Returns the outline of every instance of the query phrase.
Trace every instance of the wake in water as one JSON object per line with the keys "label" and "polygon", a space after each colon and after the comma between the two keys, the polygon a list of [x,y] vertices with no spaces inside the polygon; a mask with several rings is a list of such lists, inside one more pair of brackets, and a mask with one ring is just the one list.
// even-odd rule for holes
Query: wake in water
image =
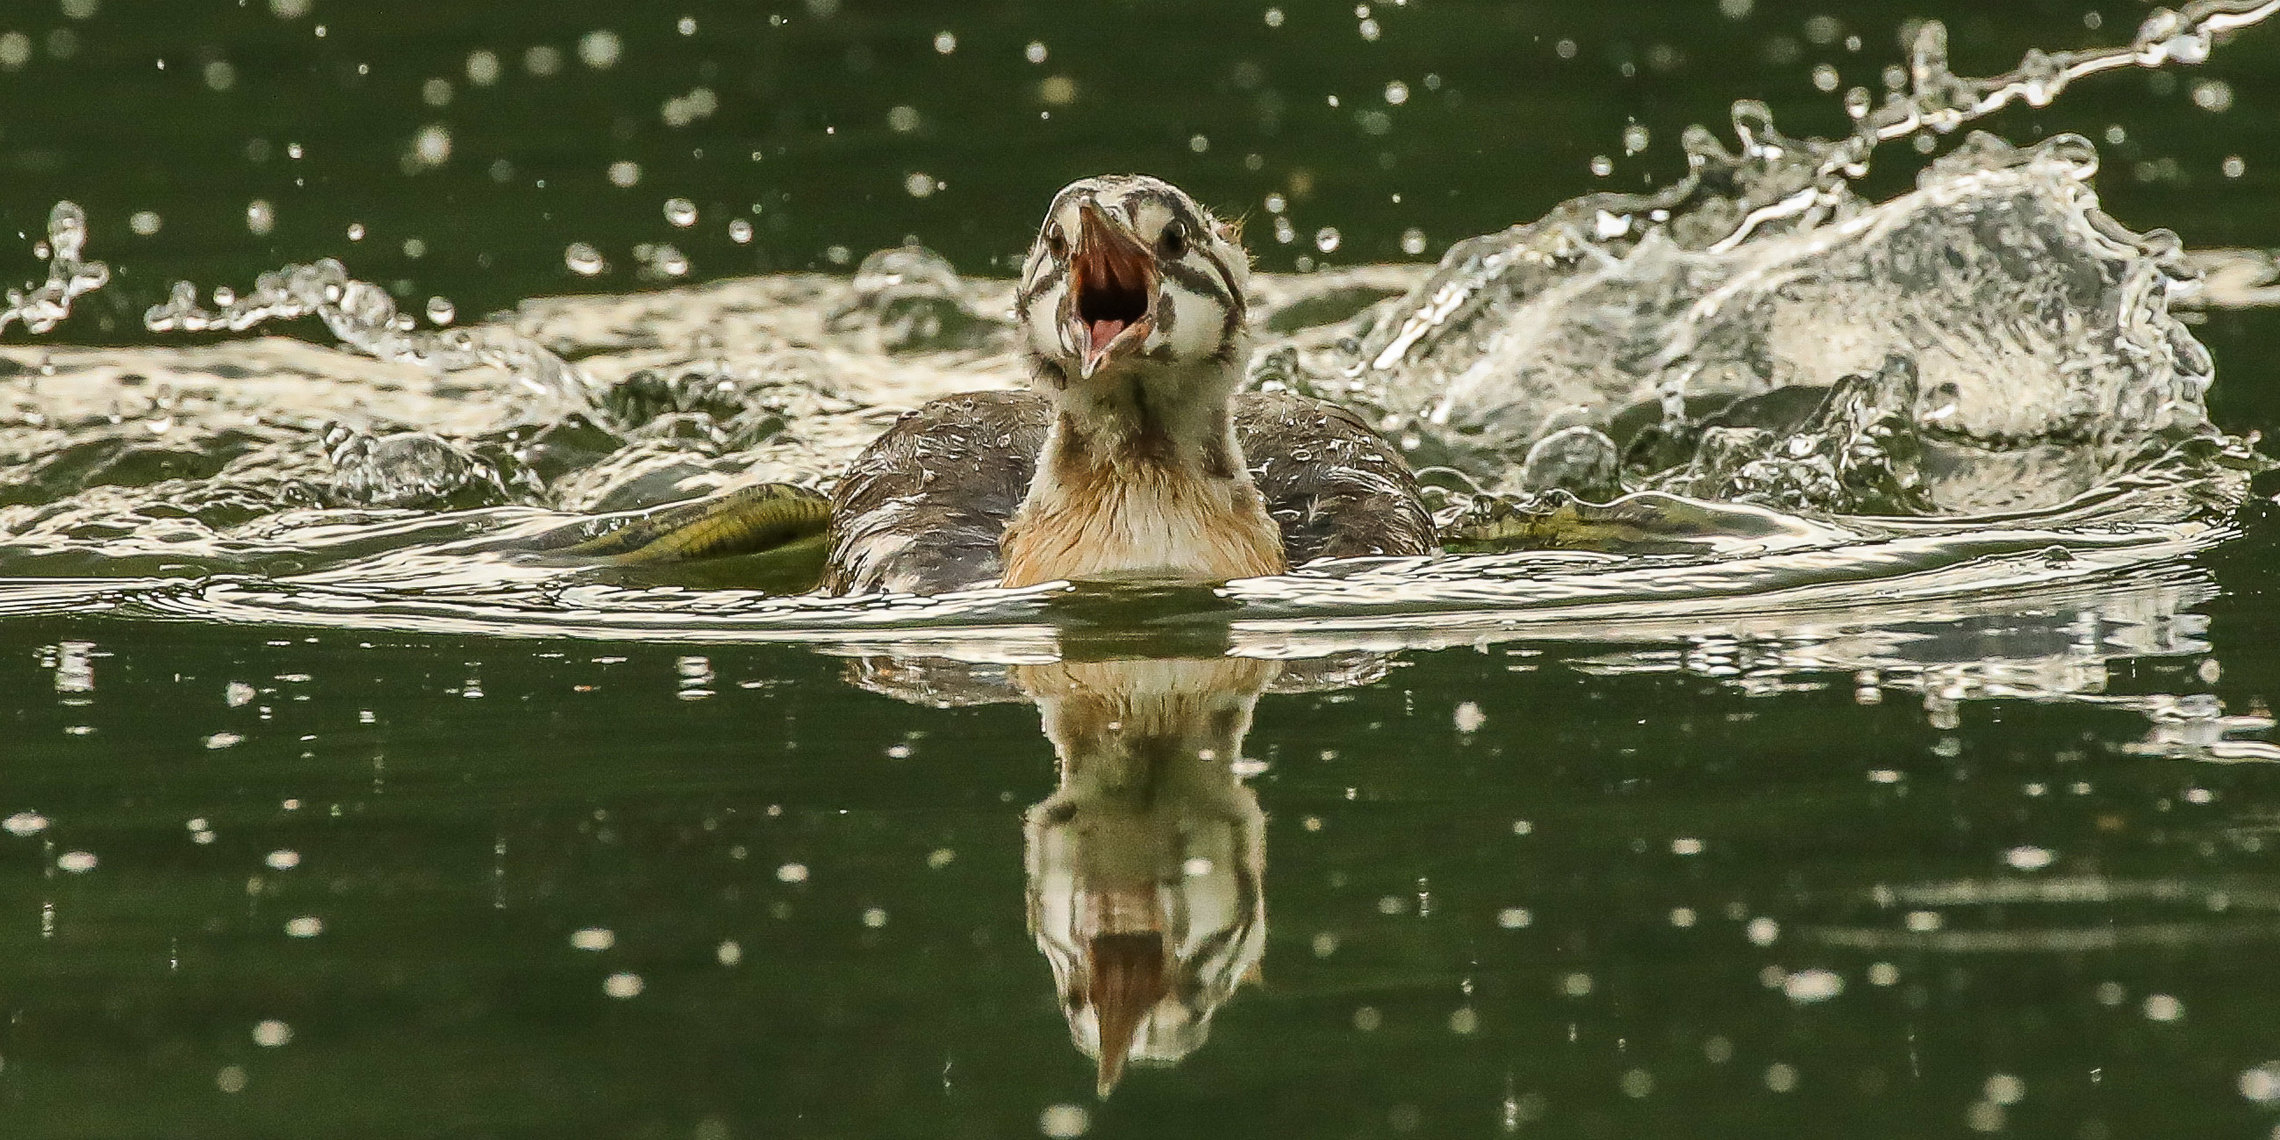
{"label": "wake in water", "polygon": [[[2177,315],[2212,287],[2168,233],[2132,234],[2097,209],[2092,145],[2069,135],[2025,149],[1975,134],[1928,167],[1911,193],[1873,204],[1850,189],[1881,142],[1952,132],[2016,99],[2041,105],[2071,81],[2116,67],[2198,62],[2217,37],[2280,11],[2277,0],[2157,13],[2127,49],[2030,58],[2012,75],[1972,81],[1946,70],[1944,29],[1926,27],[1905,93],[1847,95],[1857,131],[1840,141],[1786,138],[1756,103],[1735,106],[1736,151],[1689,131],[1690,177],[1654,195],[1591,194],[1527,224],[1460,243],[1431,271],[1387,266],[1261,279],[1253,386],[1294,388],[1363,407],[1424,471],[1454,556],[1437,561],[1342,563],[1208,591],[986,590],[929,599],[797,597],[797,573],[748,560],[648,572],[561,554],[639,513],[752,483],[823,487],[899,410],[952,391],[1020,386],[1006,282],[967,280],[922,248],[880,251],[851,280],[794,274],[627,296],[538,299],[489,324],[430,331],[336,261],[283,268],[241,293],[182,285],[145,319],[152,332],[249,332],[271,321],[319,318],[342,349],[261,336],[181,348],[5,350],[0,362],[0,611],[118,610],[236,621],[547,635],[806,640],[854,648],[931,639],[964,655],[1054,655],[1075,629],[1103,620],[1186,647],[1297,657],[1362,640],[1385,648],[1513,637],[1693,636],[1703,629],[1846,629],[1980,613],[2026,590],[2082,598],[2225,538],[2259,456],[2207,420],[2212,360]],[[108,273],[83,257],[85,220],[67,203],[51,223],[49,279],[0,315],[45,332]],[[2267,280],[2239,261],[2203,262],[2226,271],[2228,303],[2254,303]],[[2163,585],[2166,613],[2198,595]]]}

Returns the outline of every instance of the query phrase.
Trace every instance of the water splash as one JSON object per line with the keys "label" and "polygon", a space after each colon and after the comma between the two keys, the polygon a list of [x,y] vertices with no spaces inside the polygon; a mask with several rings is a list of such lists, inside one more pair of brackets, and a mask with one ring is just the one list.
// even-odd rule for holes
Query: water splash
{"label": "water splash", "polygon": [[71,201],[57,202],[50,211],[46,240],[35,249],[38,255],[50,263],[46,282],[6,292],[7,307],[0,309],[0,333],[4,333],[11,322],[19,322],[32,334],[45,334],[70,315],[73,301],[106,285],[111,277],[107,263],[83,259],[88,230],[85,212]]}
{"label": "water splash", "polygon": [[[2102,213],[2089,186],[2099,159],[2087,140],[2065,135],[2024,150],[1976,132],[1922,174],[1916,193],[1870,206],[1852,193],[1876,147],[1900,138],[1950,133],[2018,101],[2044,106],[2071,82],[2112,69],[2201,62],[2221,36],[2273,16],[2280,3],[2215,0],[2153,13],[2129,46],[2070,53],[2030,52],[2014,71],[1982,80],[1956,76],[1947,65],[1945,27],[1928,22],[1917,36],[1908,87],[1875,106],[1863,88],[1844,97],[1855,131],[1837,141],[1783,136],[1762,102],[1733,105],[1734,152],[1698,126],[1685,134],[1690,174],[1656,194],[1593,194],[1562,204],[1540,220],[1455,244],[1433,274],[1399,302],[1376,306],[1343,338],[1315,340],[1281,382],[1371,405],[1422,464],[1452,467],[1464,483],[1501,494],[1573,486],[1576,459],[1621,454],[1623,486],[1680,489],[1810,510],[1927,513],[2055,504],[2209,428],[2202,399],[2213,372],[2207,353],[2170,310],[2201,301],[2202,282],[2172,233],[2133,234]],[[2254,289],[2228,288],[2210,303],[2255,303]],[[1921,382],[1868,384],[1898,368]],[[1847,441],[1806,435],[1851,423]],[[1872,386],[1887,398],[1872,407],[1858,401]]]}
{"label": "water splash", "polygon": [[392,297],[381,287],[350,277],[342,263],[329,257],[311,264],[295,264],[258,276],[252,290],[242,295],[225,288],[215,289],[212,311],[202,306],[196,285],[177,281],[167,301],[148,309],[143,323],[151,333],[245,331],[269,322],[318,317],[346,347],[380,360],[412,364],[443,372],[486,366],[500,368],[530,390],[578,408],[591,407],[592,384],[581,371],[544,346],[507,328],[494,325],[421,332],[413,315],[399,312]]}
{"label": "water splash", "polygon": [[[1253,279],[1262,346],[1253,381],[1371,404],[1440,490],[1444,518],[1495,542],[1556,549],[1316,567],[1209,592],[987,591],[929,599],[777,597],[736,578],[566,564],[559,552],[625,519],[590,512],[652,508],[752,481],[825,485],[897,410],[952,391],[1022,384],[1007,282],[968,280],[924,249],[880,251],[852,279],[792,274],[641,294],[535,299],[506,316],[426,333],[384,293],[330,260],[264,274],[247,295],[182,286],[146,318],[153,331],[233,331],[314,315],[363,359],[271,338],[138,350],[54,349],[54,376],[1,389],[0,456],[19,491],[0,496],[0,573],[91,580],[29,584],[0,597],[0,611],[111,610],[213,620],[542,636],[952,646],[962,653],[1054,655],[1073,627],[1138,628],[1185,652],[1201,641],[1283,656],[1521,636],[1598,641],[1749,626],[1779,637],[1840,611],[1864,628],[1977,612],[1984,599],[2101,590],[2122,578],[2157,577],[2226,536],[2257,456],[2207,423],[2210,358],[2173,312],[2201,288],[2172,236],[2127,232],[2097,210],[2090,144],[2069,136],[2024,149],[1974,134],[1890,202],[1856,200],[1849,181],[1893,126],[1857,98],[1858,142],[1786,139],[1756,104],[1736,106],[1737,154],[1692,131],[1692,177],[1654,196],[1590,194],[1524,226],[1460,243],[1437,269],[1385,266]],[[1912,130],[1954,130],[2018,80],[1958,81],[1920,51]],[[506,378],[576,398],[502,420]],[[1534,493],[1550,485],[1601,497],[1645,490],[1604,508]],[[1809,187],[1817,196],[1795,211],[1763,213]],[[1714,507],[1670,493],[1757,504]]]}

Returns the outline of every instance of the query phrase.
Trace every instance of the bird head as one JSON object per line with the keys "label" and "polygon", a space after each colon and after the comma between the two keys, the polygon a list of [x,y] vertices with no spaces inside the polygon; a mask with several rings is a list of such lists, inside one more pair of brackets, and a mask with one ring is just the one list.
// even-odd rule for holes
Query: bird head
{"label": "bird head", "polygon": [[1087,382],[1099,376],[1124,377],[1139,370],[1234,361],[1241,346],[1249,263],[1234,227],[1217,219],[1178,188],[1146,175],[1092,177],[1068,185],[1054,200],[1024,267],[1016,314],[1032,357],[1058,372],[1058,386]]}

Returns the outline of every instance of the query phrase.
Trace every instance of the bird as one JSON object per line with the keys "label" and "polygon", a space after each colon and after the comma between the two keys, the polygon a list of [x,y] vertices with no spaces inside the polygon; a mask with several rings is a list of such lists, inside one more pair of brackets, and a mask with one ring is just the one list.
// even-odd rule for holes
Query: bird
{"label": "bird", "polygon": [[1031,389],[949,395],[907,413],[854,459],[830,497],[820,589],[826,595],[931,594],[984,586],[1025,587],[1066,579],[1206,583],[1277,574],[1316,559],[1438,554],[1435,524],[1402,454],[1350,409],[1291,392],[1239,392],[1250,353],[1249,260],[1238,230],[1163,179],[1134,174],[1081,178],[1055,195],[1023,264],[1013,315]]}

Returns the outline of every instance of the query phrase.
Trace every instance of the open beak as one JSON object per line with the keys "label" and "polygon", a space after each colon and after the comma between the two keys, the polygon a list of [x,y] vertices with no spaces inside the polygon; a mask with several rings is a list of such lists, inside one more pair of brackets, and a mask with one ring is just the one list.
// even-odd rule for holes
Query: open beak
{"label": "open beak", "polygon": [[1135,351],[1153,330],[1157,275],[1154,255],[1145,245],[1089,202],[1080,206],[1080,226],[1070,264],[1070,279],[1063,334],[1079,362],[1079,378],[1088,379],[1112,358]]}

